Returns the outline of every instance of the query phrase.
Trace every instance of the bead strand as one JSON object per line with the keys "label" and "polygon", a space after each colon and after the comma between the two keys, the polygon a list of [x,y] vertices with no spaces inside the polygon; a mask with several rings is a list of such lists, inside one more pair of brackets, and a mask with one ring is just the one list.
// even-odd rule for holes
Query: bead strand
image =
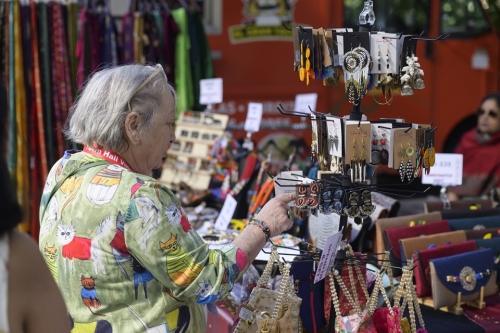
{"label": "bead strand", "polygon": [[356,266],[355,268],[358,278],[359,282],[360,281],[364,295],[367,300],[369,299],[369,295],[366,284],[366,279],[364,278],[362,273],[360,267]]}
{"label": "bead strand", "polygon": [[354,310],[358,313],[360,319],[361,317],[362,319],[362,312],[360,308],[359,303],[355,303],[348,289],[344,283],[342,279],[339,275],[336,275],[337,282],[338,282],[348,301],[352,306]]}
{"label": "bead strand", "polygon": [[[358,295],[356,287],[356,282],[357,282],[354,278],[352,263],[350,265],[348,262],[348,270],[350,282],[351,290],[352,294],[354,297],[355,304],[360,304]],[[361,281],[360,284],[362,284]]]}
{"label": "bead strand", "polygon": [[330,290],[332,294],[332,300],[336,314],[337,318],[341,316],[340,308],[340,304],[337,293],[335,287],[334,280],[334,276],[332,272],[329,272],[329,276]]}
{"label": "bead strand", "polygon": [[381,273],[381,281],[379,285],[379,288],[384,300],[389,311],[392,316],[394,314],[392,309],[391,304],[384,287],[383,287],[382,283],[383,271]]}

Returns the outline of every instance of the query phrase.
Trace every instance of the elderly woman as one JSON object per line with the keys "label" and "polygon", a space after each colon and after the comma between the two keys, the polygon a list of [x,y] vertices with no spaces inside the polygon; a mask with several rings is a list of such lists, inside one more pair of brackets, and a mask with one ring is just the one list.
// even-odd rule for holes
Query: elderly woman
{"label": "elderly woman", "polygon": [[75,329],[97,327],[106,332],[201,332],[205,330],[204,304],[210,309],[213,302],[224,297],[254,259],[269,237],[279,234],[291,227],[287,203],[293,199],[293,195],[285,195],[272,199],[232,244],[219,250],[211,250],[191,227],[182,208],[170,190],[156,180],[148,176],[153,169],[160,167],[170,144],[175,140],[174,127],[177,94],[169,84],[161,66],[126,65],[97,72],[86,85],[79,99],[72,108],[66,130],[68,139],[84,145],[84,151],[68,151],[53,167],[48,176],[41,204],[40,249],[64,297],[72,325]]}
{"label": "elderly woman", "polygon": [[485,96],[477,113],[477,126],[464,134],[455,152],[459,154],[463,154],[463,181],[462,185],[448,188],[448,195],[451,200],[467,197],[475,197],[488,196],[493,188],[500,188],[500,93],[492,93]]}

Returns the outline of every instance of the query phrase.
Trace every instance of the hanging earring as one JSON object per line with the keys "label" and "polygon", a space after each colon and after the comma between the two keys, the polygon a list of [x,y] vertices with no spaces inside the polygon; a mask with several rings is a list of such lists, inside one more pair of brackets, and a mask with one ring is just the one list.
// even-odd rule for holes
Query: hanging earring
{"label": "hanging earring", "polygon": [[403,67],[402,72],[405,72],[405,74],[401,76],[401,83],[404,84],[401,91],[401,95],[404,96],[408,96],[413,95],[413,91],[410,85],[408,83],[412,81],[413,71],[414,73],[413,65],[413,61],[407,54],[407,61],[406,59],[407,66]]}
{"label": "hanging earring", "polygon": [[361,195],[361,200],[363,204],[360,208],[361,212],[366,215],[370,215],[375,211],[376,207],[372,203],[371,193],[367,190],[364,190]]}
{"label": "hanging earring", "polygon": [[412,160],[412,156],[413,156],[415,151],[413,147],[412,148],[409,140],[408,143],[408,147],[406,150],[406,155],[408,158],[408,163],[406,167],[406,175],[409,182],[412,179],[414,171],[413,169]]}
{"label": "hanging earring", "polygon": [[366,165],[365,150],[364,137],[362,137],[362,147],[360,157],[360,159],[358,163],[359,172],[358,173],[360,182],[364,182],[366,178]]}
{"label": "hanging earring", "polygon": [[353,151],[350,166],[351,164],[351,170],[350,168],[351,176],[351,182],[353,183],[357,181],[357,176],[358,178],[357,172],[357,170],[356,166],[358,162],[356,151],[356,138],[354,138],[353,141]]}
{"label": "hanging earring", "polygon": [[311,152],[311,161],[314,163],[316,159],[316,155],[317,139],[317,135],[314,130],[312,134]]}
{"label": "hanging earring", "polygon": [[344,213],[349,217],[353,218],[358,217],[360,213],[360,209],[358,206],[359,197],[358,193],[354,192],[352,192],[349,196],[349,206],[344,208]]}
{"label": "hanging earring", "polygon": [[304,67],[304,56],[303,47],[304,49],[303,40],[300,44],[300,60],[299,77],[300,81],[304,81],[305,79],[306,71]]}
{"label": "hanging earring", "polygon": [[331,204],[331,209],[336,213],[340,216],[343,212],[343,205],[342,203],[344,195],[344,191],[340,188],[338,188],[334,190],[333,195],[333,201]]}
{"label": "hanging earring", "polygon": [[376,135],[374,132],[373,136],[374,138],[372,141],[371,160],[370,164],[375,165],[379,164],[380,162],[380,158],[381,152],[378,148],[378,140]]}
{"label": "hanging earring", "polygon": [[377,59],[378,65],[378,71],[381,72],[381,55],[380,44],[378,47]]}
{"label": "hanging earring", "polygon": [[434,166],[435,162],[435,149],[433,143],[433,141],[431,141],[431,146],[429,150],[429,165],[430,167]]}
{"label": "hanging earring", "polygon": [[401,160],[400,162],[400,166],[398,170],[401,178],[401,181],[404,182],[405,177],[406,173],[406,169],[404,165],[404,157],[406,154],[405,150],[402,143],[401,144],[401,148],[400,148],[398,156],[399,156]]}

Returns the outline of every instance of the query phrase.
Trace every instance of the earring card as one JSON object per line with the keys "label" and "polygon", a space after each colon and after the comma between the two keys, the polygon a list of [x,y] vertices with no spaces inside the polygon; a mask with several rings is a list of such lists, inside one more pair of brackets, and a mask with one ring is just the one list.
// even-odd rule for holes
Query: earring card
{"label": "earring card", "polygon": [[332,35],[337,38],[336,39],[337,43],[334,47],[334,53],[339,55],[338,56],[338,63],[337,63],[335,58],[335,66],[341,66],[343,60],[344,52],[344,35],[350,32],[354,32],[352,28],[345,28],[343,29],[332,29]]}
{"label": "earring card", "polygon": [[[404,155],[402,159],[405,167],[408,165],[408,161],[411,160],[412,166],[415,167],[416,165],[416,129],[413,128],[409,129],[393,129],[393,148],[392,152],[393,158],[393,168],[398,169],[401,161],[400,152],[403,148]],[[412,156],[408,156],[407,152],[409,148],[413,148]]]}
{"label": "earring card", "polygon": [[[387,152],[391,152],[391,140],[390,142],[392,123],[379,123],[371,124],[372,130],[372,138],[371,149],[374,149],[382,151],[384,148]],[[373,139],[377,140],[377,145],[373,145]],[[384,145],[381,144],[381,140],[386,140]],[[389,156],[384,156],[385,159],[388,159]],[[371,160],[370,158],[370,162],[372,162]]]}
{"label": "earring card", "polygon": [[331,29],[326,29],[325,32],[326,46],[329,50],[329,53],[332,64],[332,66],[339,66],[338,55],[337,42],[336,37],[333,33]]}
{"label": "earring card", "polygon": [[322,47],[322,51],[323,57],[322,62],[323,60],[323,66],[328,67],[328,66],[332,66],[330,51],[329,46],[327,42],[325,34],[325,30],[323,28],[319,28],[318,31],[319,32],[319,36],[321,39],[320,44]]}
{"label": "earring card", "polygon": [[362,47],[369,51],[370,53],[370,33],[368,32],[349,32],[344,34],[344,41],[343,46],[344,54],[358,47]]}
{"label": "earring card", "polygon": [[[359,123],[359,121],[346,121],[345,130],[345,164],[349,164],[354,156],[358,159],[362,156],[362,151],[364,152],[364,156],[367,161],[369,161],[371,154],[371,147],[370,143],[371,133],[371,126],[370,122],[366,121]],[[362,148],[364,145],[364,149]]]}
{"label": "earring card", "polygon": [[343,119],[331,116],[326,116],[327,129],[328,141],[329,155],[333,156],[342,157],[343,140],[342,129],[342,120]]}
{"label": "earring card", "polygon": [[[298,27],[299,41],[299,51],[300,49],[300,43],[303,43],[304,61],[306,60],[305,56],[306,48],[309,47],[310,49],[310,54],[309,59],[311,63],[311,68],[315,68],[313,66],[315,57],[314,50],[313,28],[311,27],[305,27],[301,26],[303,27]],[[299,66],[300,64],[300,58],[299,60]]]}
{"label": "earring card", "polygon": [[[370,37],[370,53],[373,63],[371,73],[376,74],[398,73],[399,59],[397,51],[397,34],[377,33],[379,34],[372,34]],[[383,38],[385,37],[395,37],[393,38]]]}
{"label": "earring card", "polygon": [[299,31],[298,33],[299,27],[298,28],[297,26],[292,28],[293,41],[294,53],[294,71],[298,71],[298,69],[300,66],[300,46]]}

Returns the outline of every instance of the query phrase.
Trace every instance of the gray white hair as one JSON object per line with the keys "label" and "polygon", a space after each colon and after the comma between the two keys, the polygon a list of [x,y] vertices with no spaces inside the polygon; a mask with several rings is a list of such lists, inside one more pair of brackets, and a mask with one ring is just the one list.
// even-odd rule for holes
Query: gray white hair
{"label": "gray white hair", "polygon": [[177,104],[177,95],[172,86],[168,83],[163,70],[158,71],[159,65],[155,67],[134,64],[104,69],[94,74],[86,84],[80,96],[70,109],[69,116],[65,126],[64,131],[68,139],[76,143],[86,144],[92,147],[95,142],[107,149],[118,152],[128,148],[125,129],[125,120],[128,114],[134,110],[142,116],[143,125],[138,130],[140,134],[151,129],[157,112],[160,108],[164,94],[168,92],[173,94],[175,108]]}

